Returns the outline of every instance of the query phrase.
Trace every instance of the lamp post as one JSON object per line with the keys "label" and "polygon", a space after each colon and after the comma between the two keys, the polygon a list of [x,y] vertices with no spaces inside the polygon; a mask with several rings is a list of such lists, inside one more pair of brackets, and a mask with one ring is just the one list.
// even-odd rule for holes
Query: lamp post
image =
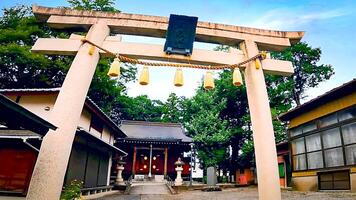
{"label": "lamp post", "polygon": [[189,144],[191,148],[191,154],[190,169],[190,186],[192,186],[193,178],[192,180],[193,170],[193,151],[194,143],[191,143]]}

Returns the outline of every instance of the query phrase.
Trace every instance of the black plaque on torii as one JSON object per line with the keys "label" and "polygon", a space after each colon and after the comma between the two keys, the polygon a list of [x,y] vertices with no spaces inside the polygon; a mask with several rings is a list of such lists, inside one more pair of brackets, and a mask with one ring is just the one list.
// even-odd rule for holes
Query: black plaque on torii
{"label": "black plaque on torii", "polygon": [[193,44],[195,40],[196,28],[198,20],[198,17],[185,16],[181,15],[177,15],[171,14],[169,19],[169,23],[166,36],[166,41],[164,47],[164,51],[168,54],[177,54],[189,56],[192,54],[193,50]]}

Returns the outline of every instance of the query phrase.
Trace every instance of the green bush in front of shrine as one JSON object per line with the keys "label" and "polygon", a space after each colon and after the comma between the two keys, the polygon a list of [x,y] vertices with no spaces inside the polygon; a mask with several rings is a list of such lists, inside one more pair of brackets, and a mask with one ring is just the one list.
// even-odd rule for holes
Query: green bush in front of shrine
{"label": "green bush in front of shrine", "polygon": [[81,189],[83,186],[83,181],[73,180],[70,184],[65,186],[63,192],[62,190],[61,198],[59,199],[64,200],[81,200]]}

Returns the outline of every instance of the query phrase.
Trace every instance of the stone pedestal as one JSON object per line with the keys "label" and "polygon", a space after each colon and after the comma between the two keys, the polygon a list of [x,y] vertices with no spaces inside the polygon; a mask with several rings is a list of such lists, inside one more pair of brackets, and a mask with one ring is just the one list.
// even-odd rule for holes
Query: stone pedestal
{"label": "stone pedestal", "polygon": [[178,186],[182,185],[183,184],[183,180],[182,179],[181,174],[183,170],[183,167],[181,167],[185,164],[184,163],[181,159],[180,156],[177,161],[174,163],[176,166],[175,171],[176,169],[177,175],[177,176],[175,180],[175,185]]}
{"label": "stone pedestal", "polygon": [[117,173],[116,182],[117,185],[123,185],[125,184],[123,179],[122,176],[122,172],[124,169],[123,165],[118,165],[116,169],[117,169]]}
{"label": "stone pedestal", "polygon": [[208,167],[207,170],[207,185],[210,186],[216,186],[217,182],[216,168],[214,167]]}
{"label": "stone pedestal", "polygon": [[178,186],[182,185],[183,184],[183,180],[181,176],[182,170],[183,172],[183,167],[179,166],[178,165],[175,169],[177,172],[177,176],[175,180],[175,185]]}

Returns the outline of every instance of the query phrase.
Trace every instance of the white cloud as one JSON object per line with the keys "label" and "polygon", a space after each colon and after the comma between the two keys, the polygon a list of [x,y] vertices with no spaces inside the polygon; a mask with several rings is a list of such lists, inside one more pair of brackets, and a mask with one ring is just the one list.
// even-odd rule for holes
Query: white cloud
{"label": "white cloud", "polygon": [[302,26],[313,22],[318,21],[334,18],[344,16],[351,14],[351,11],[346,11],[342,9],[338,9],[323,11],[306,11],[301,8],[291,8],[287,9],[275,9],[267,11],[266,13],[257,19],[251,22],[248,22],[248,26],[261,28],[280,29],[297,28]]}

